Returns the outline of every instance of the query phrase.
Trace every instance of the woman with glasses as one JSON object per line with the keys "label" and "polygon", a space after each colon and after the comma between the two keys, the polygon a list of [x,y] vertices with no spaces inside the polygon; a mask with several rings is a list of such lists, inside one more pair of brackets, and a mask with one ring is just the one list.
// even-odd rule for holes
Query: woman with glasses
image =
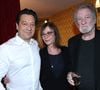
{"label": "woman with glasses", "polygon": [[59,41],[60,39],[58,29],[55,24],[51,22],[46,22],[48,23],[44,23],[41,28],[41,37],[43,41],[43,42],[45,45],[45,47],[40,50],[41,61],[41,65],[40,80],[41,84],[43,88],[43,90],[69,90],[68,84],[66,79],[67,73],[69,70],[69,64],[70,64],[69,60],[68,51],[67,47],[63,46],[60,46]]}

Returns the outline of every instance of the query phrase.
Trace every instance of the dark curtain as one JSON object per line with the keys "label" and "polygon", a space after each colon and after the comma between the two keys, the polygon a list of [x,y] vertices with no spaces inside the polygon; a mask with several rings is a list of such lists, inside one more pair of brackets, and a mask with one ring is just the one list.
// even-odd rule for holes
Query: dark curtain
{"label": "dark curtain", "polygon": [[10,38],[14,36],[16,32],[16,15],[20,9],[20,1],[18,0],[0,0],[0,44],[1,44],[6,41]]}

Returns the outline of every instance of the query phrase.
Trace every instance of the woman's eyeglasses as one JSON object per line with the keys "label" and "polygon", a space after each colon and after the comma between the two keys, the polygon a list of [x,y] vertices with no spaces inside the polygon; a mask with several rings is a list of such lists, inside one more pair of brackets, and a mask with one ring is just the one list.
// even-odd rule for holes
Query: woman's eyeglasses
{"label": "woman's eyeglasses", "polygon": [[43,33],[42,34],[43,37],[47,36],[48,34],[48,36],[53,34],[54,32],[52,30],[51,32]]}

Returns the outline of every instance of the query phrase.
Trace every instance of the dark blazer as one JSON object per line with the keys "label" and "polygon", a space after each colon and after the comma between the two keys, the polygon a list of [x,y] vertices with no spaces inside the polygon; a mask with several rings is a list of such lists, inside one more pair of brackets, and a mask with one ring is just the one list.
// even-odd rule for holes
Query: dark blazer
{"label": "dark blazer", "polygon": [[[100,65],[100,31],[98,30],[96,30],[95,43],[95,52],[94,50],[95,54],[94,68],[95,82],[96,89],[94,90],[100,90],[100,69],[99,71]],[[72,71],[76,71],[78,59],[78,54],[80,43],[81,38],[81,34],[80,34],[76,36],[71,38],[68,43],[69,50],[70,56],[70,60],[72,61],[72,65],[71,68],[72,66]]]}
{"label": "dark blazer", "polygon": [[43,88],[43,90],[70,90],[66,88],[69,88],[67,84],[68,84],[67,81],[66,76],[67,78],[67,73],[69,70],[69,65],[70,61],[69,63],[68,49],[67,47],[60,47],[62,51],[62,54],[64,62],[64,69],[60,77],[59,78],[55,78],[54,74],[53,74],[52,70],[48,56],[47,48],[44,48],[40,50],[41,62],[41,66],[40,77],[40,81]]}

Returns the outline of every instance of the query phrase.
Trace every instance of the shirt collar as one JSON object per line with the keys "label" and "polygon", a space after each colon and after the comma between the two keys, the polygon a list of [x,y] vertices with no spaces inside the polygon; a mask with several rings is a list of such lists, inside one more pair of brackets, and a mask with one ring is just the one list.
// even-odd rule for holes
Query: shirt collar
{"label": "shirt collar", "polygon": [[18,34],[17,32],[15,37],[18,44],[33,44],[34,43],[34,39],[30,39],[30,42],[29,43],[23,40]]}

